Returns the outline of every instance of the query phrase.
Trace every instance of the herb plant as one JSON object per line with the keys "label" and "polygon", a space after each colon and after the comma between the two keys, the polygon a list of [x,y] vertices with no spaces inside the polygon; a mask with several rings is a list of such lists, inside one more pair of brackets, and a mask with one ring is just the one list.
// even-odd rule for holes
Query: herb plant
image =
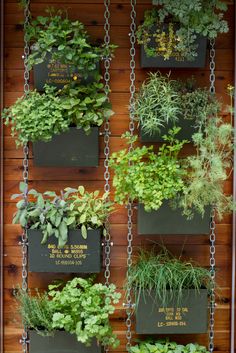
{"label": "herb plant", "polygon": [[183,290],[188,289],[194,289],[197,293],[203,287],[209,289],[211,288],[211,277],[210,272],[206,269],[198,266],[190,261],[184,261],[179,258],[174,257],[165,247],[158,253],[153,252],[155,251],[148,252],[144,250],[140,250],[137,260],[132,266],[129,273],[129,283],[132,287],[135,297],[136,304],[139,302],[140,295],[146,295],[152,291],[152,296],[162,302],[162,305],[166,305],[169,299],[175,298],[176,302],[180,305],[183,294]]}
{"label": "herb plant", "polygon": [[[83,186],[79,186],[78,189],[66,188],[59,196],[53,191],[48,191],[40,193],[33,189],[27,191],[27,187],[25,183],[20,183],[20,188],[21,194],[14,194],[11,199],[22,198],[16,205],[18,209],[13,218],[13,224],[20,223],[22,227],[27,226],[28,229],[37,229],[41,230],[43,235],[42,244],[46,243],[50,236],[55,236],[58,240],[58,246],[62,247],[67,243],[69,229],[76,229],[81,228],[82,237],[86,239],[88,230],[102,228],[108,214],[113,209],[111,201],[107,201],[108,194],[104,193],[102,197],[99,197],[99,190],[91,193],[86,192]],[[26,203],[24,197],[27,192],[29,196],[33,196],[33,200]]]}
{"label": "herb plant", "polygon": [[215,96],[211,95],[209,91],[205,88],[196,88],[196,85],[193,79],[183,82],[179,80],[174,80],[170,78],[170,75],[163,75],[159,72],[154,73],[150,73],[148,79],[143,83],[141,88],[135,99],[135,104],[134,113],[145,134],[152,135],[159,132],[162,127],[178,125],[178,122],[183,119],[188,120],[190,124],[197,127],[206,121],[207,118],[210,117],[218,112],[220,106]]}
{"label": "herb plant", "polygon": [[61,90],[57,91],[55,87],[45,85],[45,93],[41,94],[35,90],[20,98],[9,108],[4,109],[2,115],[6,125],[11,125],[11,132],[12,136],[17,136],[16,141],[17,146],[22,145],[30,141],[50,141],[55,134],[59,134],[68,130],[70,126],[76,126],[78,129],[81,128],[88,134],[91,130],[91,126],[101,126],[105,118],[110,117],[113,113],[109,102],[105,93],[103,84],[95,81],[86,86],[75,85],[66,86]]}
{"label": "herb plant", "polygon": [[[175,137],[180,128],[174,128],[169,131],[169,136],[164,136],[165,142],[159,149],[156,154],[153,150],[153,146],[147,147],[148,146],[137,147],[130,151],[126,149],[120,151],[112,154],[110,161],[110,166],[115,172],[113,184],[116,189],[115,197],[115,201],[121,204],[127,203],[129,198],[133,201],[137,200],[144,205],[145,211],[155,210],[159,209],[164,199],[171,199],[175,197],[177,193],[182,191],[184,187],[183,178],[186,172],[181,166],[181,162],[178,158],[179,153],[186,141],[180,141]],[[137,140],[137,136],[133,137],[128,136],[128,143],[132,143]]]}
{"label": "herb plant", "polygon": [[28,66],[30,70],[32,66],[43,62],[47,54],[51,54],[51,61],[71,65],[76,68],[85,76],[90,71],[94,70],[103,56],[110,55],[115,47],[116,46],[111,45],[107,48],[105,45],[101,46],[92,45],[90,44],[88,35],[83,25],[79,20],[71,21],[68,17],[66,12],[61,10],[56,10],[51,7],[46,10],[47,16],[39,16],[28,24],[26,28],[26,36],[28,41],[32,43],[32,50],[28,58]]}
{"label": "herb plant", "polygon": [[89,347],[93,338],[96,338],[99,343],[103,345],[109,345],[115,348],[119,345],[119,341],[113,333],[112,328],[109,322],[109,315],[113,314],[115,309],[114,304],[118,304],[120,297],[120,293],[116,292],[116,288],[112,283],[108,286],[98,283],[93,284],[93,277],[85,279],[81,278],[75,278],[65,284],[53,284],[48,286],[48,291],[42,294],[38,294],[34,297],[21,289],[17,296],[20,311],[23,323],[28,329],[33,329],[42,335],[53,335],[54,330],[64,330],[71,334],[75,334],[78,341]]}
{"label": "herb plant", "polygon": [[213,39],[217,37],[218,33],[224,33],[228,31],[228,27],[227,23],[223,18],[223,14],[227,9],[227,5],[219,0],[206,1],[200,0],[193,1],[189,0],[185,0],[180,2],[165,0],[154,0],[153,4],[159,6],[145,12],[143,24],[139,26],[137,33],[138,43],[143,44],[147,56],[151,57],[162,56],[164,60],[168,60],[172,57],[178,60],[193,60],[197,55],[197,49],[198,45],[196,41],[197,35]]}
{"label": "herb plant", "polygon": [[232,196],[224,194],[224,183],[228,178],[232,170],[233,134],[233,127],[229,124],[223,122],[221,118],[217,117],[213,117],[205,121],[200,127],[199,131],[192,135],[192,139],[197,151],[195,155],[188,156],[185,161],[188,174],[185,183],[185,187],[183,190],[173,202],[174,205],[182,208],[183,214],[191,218],[195,210],[203,216],[207,206],[211,206],[215,207],[219,219],[222,219],[223,214],[231,212],[235,207]]}
{"label": "herb plant", "polygon": [[130,347],[130,352],[133,353],[168,353],[166,352],[171,353],[171,352],[176,353],[209,353],[209,352],[206,347],[200,345],[196,343],[195,344],[191,343],[184,345],[169,341],[169,339],[160,339],[156,340],[150,339],[146,339],[148,340],[142,341],[138,340],[138,344],[134,346]]}

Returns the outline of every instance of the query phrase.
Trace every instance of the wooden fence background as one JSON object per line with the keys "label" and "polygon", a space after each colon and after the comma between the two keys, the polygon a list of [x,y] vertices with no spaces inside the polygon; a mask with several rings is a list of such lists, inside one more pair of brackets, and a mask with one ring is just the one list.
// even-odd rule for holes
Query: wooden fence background
{"label": "wooden fence background", "polygon": [[[10,199],[11,194],[17,192],[19,182],[22,178],[22,149],[15,149],[15,141],[10,135],[10,129],[5,127],[4,140],[4,269],[4,353],[16,353],[22,351],[19,343],[21,328],[16,318],[16,309],[13,294],[13,287],[21,282],[21,249],[18,244],[21,231],[19,226],[11,224],[15,204]],[[129,39],[130,9],[129,0],[111,0],[111,41],[119,46],[111,67],[111,100],[115,114],[111,121],[111,152],[119,150],[125,145],[120,136],[128,129],[129,73]],[[231,279],[231,217],[227,216],[217,227],[216,257],[217,269],[217,282],[221,289],[216,309],[215,336],[215,353],[229,353],[230,347],[230,301]],[[22,30],[23,12],[16,1],[5,0],[5,81],[4,88],[5,106],[12,104],[23,92],[23,34]],[[58,191],[67,186],[75,186],[83,184],[88,190],[103,189],[104,182],[103,177],[103,137],[100,137],[100,163],[98,168],[34,168],[30,155],[29,174],[30,186],[42,191],[55,189]],[[72,1],[60,0],[31,0],[31,7],[32,15],[36,16],[44,13],[45,6],[52,5],[58,8],[67,8],[70,19],[79,19],[85,24],[92,38],[103,40],[104,32],[104,6],[102,0],[76,0]],[[226,93],[227,83],[233,84],[234,64],[234,2],[231,1],[226,17],[229,22],[230,32],[225,35],[220,35],[216,42],[216,90],[226,104],[229,103]],[[134,239],[135,250],[142,245],[152,246],[153,242],[159,243],[163,241],[174,253],[193,258],[205,266],[209,266],[209,238],[204,236],[168,236],[162,239],[158,237],[140,237],[135,234]],[[126,258],[127,212],[124,207],[116,206],[117,211],[111,217],[111,230],[114,243],[111,254],[111,279],[122,291],[126,268]],[[121,341],[121,345],[115,351],[125,352],[125,313],[121,301],[112,319],[112,324]],[[209,69],[207,64],[206,69],[198,69],[172,70],[172,76],[184,78],[194,75],[200,86],[209,86]],[[50,281],[58,277],[52,274],[38,274],[30,273],[29,278],[29,287],[45,288]],[[197,342],[207,345],[208,335],[185,335],[173,338],[181,342]],[[137,46],[136,67],[136,84],[138,88],[147,75],[148,70],[140,69],[140,52]],[[137,0],[137,25],[142,20],[145,9],[151,6],[151,0]],[[232,193],[232,180],[228,180],[225,184],[226,193]],[[136,214],[133,221],[136,223]],[[59,276],[65,278],[69,276]]]}

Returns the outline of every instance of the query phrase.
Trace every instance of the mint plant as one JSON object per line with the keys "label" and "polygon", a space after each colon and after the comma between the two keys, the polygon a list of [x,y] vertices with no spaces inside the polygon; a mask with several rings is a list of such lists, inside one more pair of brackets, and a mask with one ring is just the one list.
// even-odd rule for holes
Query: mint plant
{"label": "mint plant", "polygon": [[30,93],[21,97],[10,107],[3,110],[2,117],[5,121],[5,124],[11,126],[11,135],[16,137],[16,146],[23,145],[29,141],[33,142],[38,141],[50,141],[54,135],[59,134],[68,130],[70,126],[75,126],[83,129],[88,135],[92,126],[101,126],[104,120],[112,115],[111,104],[108,102],[103,83],[94,81],[86,86],[80,86],[75,83],[57,91],[56,87],[45,85],[45,92],[41,94],[35,90],[28,92]]}
{"label": "mint plant", "polygon": [[147,339],[144,341],[138,340],[138,341],[137,345],[130,347],[130,352],[133,353],[154,353],[152,352],[161,353],[167,352],[170,353],[209,353],[209,352],[206,347],[200,345],[196,343],[195,344],[191,343],[190,343],[186,345],[179,344],[166,338],[167,339],[160,339],[156,340],[152,339]]}
{"label": "mint plant", "polygon": [[57,10],[52,7],[46,9],[47,16],[39,16],[31,21],[26,28],[26,38],[32,45],[32,50],[28,58],[28,66],[30,70],[32,66],[43,62],[47,54],[51,55],[51,61],[69,65],[78,69],[79,72],[83,73],[84,77],[90,72],[96,69],[97,64],[104,56],[112,54],[116,46],[112,45],[108,47],[104,45],[100,46],[92,45],[83,24],[78,20],[72,21],[68,18],[67,11]]}

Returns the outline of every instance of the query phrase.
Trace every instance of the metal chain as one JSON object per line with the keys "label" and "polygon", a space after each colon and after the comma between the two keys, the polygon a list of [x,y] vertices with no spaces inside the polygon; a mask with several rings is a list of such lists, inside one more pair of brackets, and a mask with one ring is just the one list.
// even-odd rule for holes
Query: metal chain
{"label": "metal chain", "polygon": [[215,39],[211,39],[210,42],[210,92],[213,94],[215,94],[215,54],[216,56],[215,47]]}
{"label": "metal chain", "polygon": [[[109,118],[107,118],[104,125],[104,156],[105,154],[104,167],[105,171],[104,174],[104,178],[105,182],[104,189],[105,192],[110,192],[110,181],[109,160],[110,150],[109,146],[110,138],[110,125]],[[105,232],[106,230],[105,239],[104,249],[105,255],[105,261],[104,259],[105,270],[104,275],[105,279],[105,283],[108,287],[110,278],[110,266],[111,262],[110,258],[111,250],[111,239],[109,218],[108,216],[105,222]],[[105,21],[104,28],[105,33],[104,40],[105,46],[108,48],[110,44],[110,22],[109,24],[110,16],[110,0],[104,0],[104,4],[105,8],[104,17]],[[104,73],[105,91],[109,102],[110,82],[110,70],[111,58],[108,54],[104,59],[104,65],[105,71]],[[105,347],[105,351],[108,352],[108,347]],[[106,199],[109,200],[109,195]]]}
{"label": "metal chain", "polygon": [[210,233],[210,269],[211,281],[210,302],[210,319],[209,317],[210,322],[209,341],[209,349],[210,353],[214,352],[214,333],[215,313],[215,242],[216,238],[215,231],[216,227],[215,218],[216,209],[213,207],[211,212]]}
{"label": "metal chain", "polygon": [[[27,60],[30,53],[30,48],[26,33],[27,27],[29,23],[30,19],[30,0],[26,0],[24,10],[24,54],[22,57],[24,64],[24,95],[27,96],[29,92],[30,88],[29,84],[30,72],[28,66]],[[22,290],[26,292],[28,289],[28,274],[27,263],[28,245],[27,230],[27,226],[23,230],[21,238],[22,256]],[[27,205],[28,199],[28,187],[29,171],[28,173],[29,165],[29,148],[27,142],[23,147],[23,173],[22,177],[24,182],[27,186],[24,192],[24,200]],[[27,328],[25,326],[23,329],[22,336],[20,341],[22,348],[23,353],[28,353],[28,342],[29,344]]]}
{"label": "metal chain", "polygon": [[[127,243],[127,273],[126,277],[127,281],[126,298],[126,302],[124,305],[126,308],[126,316],[127,314],[126,323],[127,330],[126,333],[126,337],[127,341],[126,345],[126,349],[129,353],[131,347],[132,333],[131,329],[132,323],[133,306],[132,299],[132,289],[130,281],[130,271],[132,264],[132,252],[133,230],[133,225],[132,221],[133,215],[133,205],[131,200],[129,200],[127,207],[128,222]],[[131,0],[131,10],[130,15],[131,19],[130,30],[130,61],[130,91],[129,108],[130,116],[129,129],[131,137],[133,136],[135,128],[134,117],[135,81],[135,48],[136,38],[135,34],[136,30],[136,13],[135,8],[136,4],[136,0]],[[133,142],[131,141],[129,148],[130,153],[133,149]],[[128,164],[131,165],[131,162]]]}
{"label": "metal chain", "polygon": [[[212,205],[211,215],[210,230],[210,269],[211,281],[210,302],[210,306],[209,329],[209,346],[208,348],[210,353],[214,353],[214,335],[215,313],[215,259],[215,255],[216,251],[215,246],[216,236],[215,232],[216,228],[216,224],[215,220],[216,212],[214,205]],[[213,96],[215,93],[215,54],[216,56],[215,47],[215,40],[211,38],[210,43],[210,92]]]}

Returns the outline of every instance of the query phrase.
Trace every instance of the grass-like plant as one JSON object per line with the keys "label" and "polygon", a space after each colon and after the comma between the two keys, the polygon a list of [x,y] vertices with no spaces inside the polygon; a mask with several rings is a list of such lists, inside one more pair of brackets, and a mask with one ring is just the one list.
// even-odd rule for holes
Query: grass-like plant
{"label": "grass-like plant", "polygon": [[[12,199],[20,198],[16,205],[18,211],[14,214],[13,223],[15,224],[20,223],[22,227],[27,227],[29,229],[37,229],[42,231],[42,244],[46,244],[50,236],[54,236],[57,238],[59,247],[63,247],[68,241],[69,229],[81,229],[81,234],[83,238],[87,239],[87,231],[90,229],[102,229],[109,213],[113,210],[113,203],[107,200],[108,193],[104,193],[100,198],[98,190],[90,193],[85,191],[84,186],[79,186],[78,189],[66,187],[58,196],[54,191],[47,191],[43,193],[39,193],[34,189],[28,190],[26,184],[22,182],[20,185],[20,194],[12,195]],[[25,198],[26,192],[33,199],[26,203]]]}
{"label": "grass-like plant", "polygon": [[147,56],[152,57],[162,56],[166,60],[173,58],[180,60],[193,60],[197,55],[197,49],[198,45],[196,40],[198,35],[211,39],[216,38],[219,33],[224,33],[228,32],[228,27],[227,22],[223,19],[223,15],[227,8],[226,4],[219,0],[213,0],[209,1],[199,0],[194,1],[188,0],[182,0],[181,2],[165,0],[154,0],[152,3],[158,6],[150,10],[145,11],[144,22],[138,27],[137,36],[139,44],[143,44]]}
{"label": "grass-like plant", "polygon": [[136,94],[134,111],[135,117],[145,134],[152,135],[158,133],[160,134],[162,127],[178,125],[178,122],[184,119],[187,120],[188,124],[196,127],[196,129],[210,117],[218,112],[221,106],[215,96],[210,94],[209,89],[196,87],[195,79],[191,79],[184,81],[171,79],[170,74],[166,75],[162,75],[159,71],[154,73],[149,73],[149,77],[142,85],[140,91]]}
{"label": "grass-like plant", "polygon": [[3,110],[2,117],[5,121],[5,124],[11,126],[11,135],[16,137],[16,146],[25,144],[29,141],[33,142],[38,141],[50,141],[54,135],[59,134],[68,130],[70,126],[75,126],[79,129],[82,128],[88,135],[92,126],[101,126],[104,120],[112,115],[111,105],[108,101],[105,92],[104,85],[100,82],[98,76],[98,80],[84,86],[79,85],[75,83],[65,87],[58,91],[56,87],[45,85],[45,92],[41,94],[35,90],[31,91],[17,100],[12,106]]}
{"label": "grass-like plant", "polygon": [[94,283],[94,276],[86,279],[80,278],[75,278],[64,284],[61,283],[49,285],[47,292],[34,296],[22,290],[19,290],[17,296],[19,311],[21,315],[23,324],[29,329],[35,330],[42,335],[53,335],[55,330],[64,330],[69,333],[76,335],[78,341],[88,346],[90,345],[93,338],[96,338],[99,343],[105,345],[109,345],[115,348],[119,345],[119,341],[113,332],[109,320],[109,315],[113,314],[115,309],[114,304],[118,303],[121,295],[116,291],[116,287],[112,284],[108,286],[98,283]]}
{"label": "grass-like plant", "polygon": [[190,261],[185,261],[172,255],[166,248],[163,248],[158,254],[154,251],[146,251],[141,249],[136,261],[129,270],[129,283],[132,287],[135,297],[136,304],[138,303],[141,295],[146,295],[152,291],[152,296],[158,300],[165,306],[170,298],[175,298],[176,303],[180,304],[182,299],[183,290],[188,289],[194,289],[197,293],[202,288],[211,289],[211,276],[208,270],[197,265]]}
{"label": "grass-like plant", "polygon": [[190,343],[186,345],[179,344],[166,338],[167,339],[160,339],[156,340],[152,339],[147,339],[144,341],[138,340],[138,344],[134,346],[130,347],[130,352],[133,353],[209,353],[209,352],[206,347],[200,345],[196,343]]}

